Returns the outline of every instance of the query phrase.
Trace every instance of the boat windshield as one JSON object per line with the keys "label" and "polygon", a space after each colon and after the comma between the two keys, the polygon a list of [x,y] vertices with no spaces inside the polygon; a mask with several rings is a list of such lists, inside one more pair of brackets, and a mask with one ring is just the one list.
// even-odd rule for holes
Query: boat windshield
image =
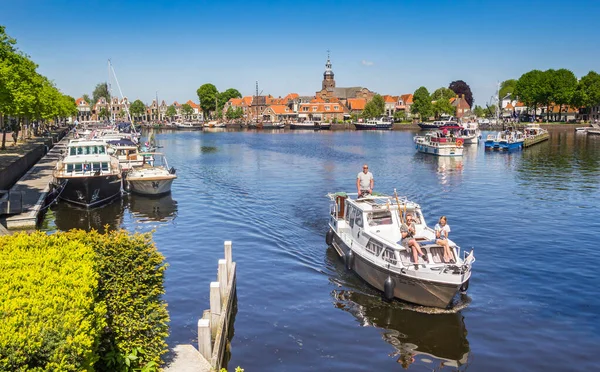
{"label": "boat windshield", "polygon": [[392,223],[392,219],[391,212],[389,211],[375,211],[377,212],[372,212],[368,213],[367,218],[369,225],[370,226],[387,225],[391,225]]}

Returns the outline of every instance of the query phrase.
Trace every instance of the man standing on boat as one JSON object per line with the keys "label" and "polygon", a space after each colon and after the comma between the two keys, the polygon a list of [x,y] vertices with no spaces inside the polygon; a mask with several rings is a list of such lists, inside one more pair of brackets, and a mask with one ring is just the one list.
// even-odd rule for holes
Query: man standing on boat
{"label": "man standing on boat", "polygon": [[359,172],[357,176],[357,183],[356,181],[358,196],[359,198],[368,195],[372,194],[372,191],[374,187],[374,180],[373,176],[371,172],[369,172],[369,168],[367,164],[364,164],[362,172]]}

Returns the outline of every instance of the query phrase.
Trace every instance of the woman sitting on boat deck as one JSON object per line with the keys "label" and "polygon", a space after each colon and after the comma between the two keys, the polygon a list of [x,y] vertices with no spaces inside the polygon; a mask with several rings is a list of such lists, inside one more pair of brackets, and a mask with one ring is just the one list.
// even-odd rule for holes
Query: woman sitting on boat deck
{"label": "woman sitting on boat deck", "polygon": [[453,254],[449,246],[448,235],[451,230],[448,224],[447,225],[447,220],[446,216],[441,216],[438,223],[435,227],[436,240],[436,244],[441,245],[444,249],[444,254],[443,258],[445,263],[453,263],[455,262]]}
{"label": "woman sitting on boat deck", "polygon": [[400,229],[402,236],[401,245],[411,251],[415,265],[418,264],[418,257],[421,256],[425,262],[429,262],[427,256],[423,253],[419,244],[414,238],[415,230],[416,229],[412,214],[408,213],[406,216],[406,222],[402,224]]}

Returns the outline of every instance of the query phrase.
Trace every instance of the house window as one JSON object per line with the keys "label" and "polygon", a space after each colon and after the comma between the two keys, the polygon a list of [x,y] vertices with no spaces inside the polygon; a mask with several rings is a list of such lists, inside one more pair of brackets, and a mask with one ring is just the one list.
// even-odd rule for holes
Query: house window
{"label": "house window", "polygon": [[317,107],[316,106],[312,108],[314,109],[311,111],[316,112],[317,111]]}
{"label": "house window", "polygon": [[309,111],[308,107],[303,107],[303,111],[305,112]]}
{"label": "house window", "polygon": [[325,110],[328,111],[330,110],[330,106],[328,104],[326,107],[325,105]]}
{"label": "house window", "polygon": [[334,106],[334,110],[338,111],[339,110],[339,106]]}

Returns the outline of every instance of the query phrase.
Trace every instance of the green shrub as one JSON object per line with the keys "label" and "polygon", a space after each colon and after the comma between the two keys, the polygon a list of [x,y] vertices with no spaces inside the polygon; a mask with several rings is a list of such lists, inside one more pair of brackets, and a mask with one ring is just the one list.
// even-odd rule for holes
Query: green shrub
{"label": "green shrub", "polygon": [[0,371],[70,371],[93,370],[94,363],[98,360],[97,349],[101,331],[105,325],[106,306],[98,299],[98,286],[99,276],[95,268],[94,253],[90,246],[70,240],[63,234],[48,235],[38,232],[30,235],[23,233],[10,236],[0,237]]}
{"label": "green shrub", "polygon": [[165,339],[168,335],[168,323],[169,319],[166,304],[161,298],[164,293],[164,273],[166,269],[164,258],[157,250],[149,234],[130,234],[125,231],[114,231],[101,234],[95,231],[89,232],[74,230],[63,234],[71,241],[78,241],[90,245],[97,254],[98,269],[100,274],[100,298],[107,306],[107,325],[102,333],[99,352],[102,357],[95,366],[98,371],[125,371],[161,364],[161,355],[168,350]]}

